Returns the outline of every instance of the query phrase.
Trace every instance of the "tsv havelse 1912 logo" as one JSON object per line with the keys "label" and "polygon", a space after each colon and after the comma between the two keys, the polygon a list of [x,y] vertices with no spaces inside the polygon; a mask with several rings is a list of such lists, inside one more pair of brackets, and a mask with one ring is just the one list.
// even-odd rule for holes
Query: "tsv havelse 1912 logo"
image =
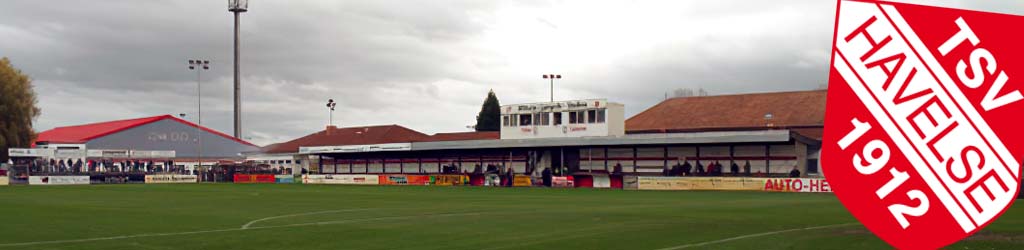
{"label": "tsv havelse 1912 logo", "polygon": [[838,1],[821,160],[824,174],[843,205],[873,233],[898,249],[932,249],[945,246],[971,235],[998,218],[1017,197],[1020,186],[1021,155],[1024,149],[1024,98],[1020,91],[1024,74],[1024,40],[1021,32],[1009,29],[1024,24],[1024,17],[1009,15],[896,3],[869,1]]}

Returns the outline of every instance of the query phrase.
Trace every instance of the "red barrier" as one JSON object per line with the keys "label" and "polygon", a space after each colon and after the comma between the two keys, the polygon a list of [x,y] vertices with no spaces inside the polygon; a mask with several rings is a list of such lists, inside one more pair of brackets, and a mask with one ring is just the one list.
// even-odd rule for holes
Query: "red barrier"
{"label": "red barrier", "polygon": [[614,189],[622,189],[623,187],[623,176],[621,175],[611,175],[610,178],[610,187]]}
{"label": "red barrier", "polygon": [[483,186],[485,182],[486,178],[486,176],[482,174],[471,174],[470,177],[470,185],[475,186]]}
{"label": "red barrier", "polygon": [[233,177],[233,182],[236,183],[275,183],[275,176],[270,174],[235,174]]}
{"label": "red barrier", "polygon": [[581,187],[589,188],[593,188],[593,176],[587,175],[575,175],[574,178],[575,179],[574,183],[574,187],[580,188]]}

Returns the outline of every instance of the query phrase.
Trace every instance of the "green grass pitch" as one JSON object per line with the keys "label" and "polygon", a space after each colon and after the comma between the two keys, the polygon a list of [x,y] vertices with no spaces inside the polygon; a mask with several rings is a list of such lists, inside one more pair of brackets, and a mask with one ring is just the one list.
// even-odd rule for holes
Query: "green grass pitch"
{"label": "green grass pitch", "polygon": [[[574,189],[451,187],[301,185],[297,184],[140,184],[134,185],[40,186],[0,186],[0,249],[399,249],[884,249],[889,247],[858,224],[831,194],[743,192],[641,191]],[[1018,204],[983,231],[950,247],[954,249],[1024,249],[1024,208]]]}

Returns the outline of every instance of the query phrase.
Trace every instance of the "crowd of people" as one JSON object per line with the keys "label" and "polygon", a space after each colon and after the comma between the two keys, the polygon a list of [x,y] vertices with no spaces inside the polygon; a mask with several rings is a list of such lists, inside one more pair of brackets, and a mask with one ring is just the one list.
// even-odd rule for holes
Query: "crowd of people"
{"label": "crowd of people", "polygon": [[[746,161],[742,167],[734,161],[728,167],[727,173],[724,165],[719,161],[711,162],[706,166],[699,161],[695,161],[695,165],[691,164],[690,161],[677,161],[676,164],[663,168],[662,173],[663,176],[708,176],[712,177],[725,176],[742,176],[767,177],[768,174],[760,171],[752,172],[750,161]],[[616,163],[612,169],[612,174],[622,174],[623,172],[621,163]],[[788,177],[800,177],[801,173],[795,165],[792,170],[788,173]]]}
{"label": "crowd of people", "polygon": [[111,159],[95,160],[69,159],[20,159],[13,165],[20,166],[26,166],[31,174],[43,173],[48,174],[68,174],[91,173],[122,173],[126,172],[137,173],[168,173],[186,174],[190,173],[183,166],[176,166],[172,160],[160,161],[135,159],[115,160]]}

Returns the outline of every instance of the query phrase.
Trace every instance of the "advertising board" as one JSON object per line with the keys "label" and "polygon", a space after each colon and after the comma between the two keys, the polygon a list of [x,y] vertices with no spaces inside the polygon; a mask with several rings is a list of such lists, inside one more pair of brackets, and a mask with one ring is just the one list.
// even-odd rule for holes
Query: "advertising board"
{"label": "advertising board", "polygon": [[89,176],[29,176],[29,184],[32,185],[87,185],[90,183]]}
{"label": "advertising board", "polygon": [[275,183],[275,176],[270,174],[235,174],[233,180],[234,183]]}
{"label": "advertising board", "polygon": [[338,184],[361,185],[379,185],[379,175],[370,175],[340,174],[332,175],[328,174],[326,175],[303,175],[303,183],[308,184]]}
{"label": "advertising board", "polygon": [[179,175],[161,174],[159,175],[146,175],[144,180],[146,184],[157,183],[197,183],[198,179],[196,175]]}
{"label": "advertising board", "polygon": [[433,185],[444,186],[456,186],[463,185],[469,182],[469,177],[465,175],[431,175],[431,182]]}
{"label": "advertising board", "polygon": [[274,177],[275,183],[294,183],[294,176],[292,175],[275,175]]}
{"label": "advertising board", "polygon": [[611,181],[609,176],[605,175],[594,175],[593,177],[592,175],[593,181],[593,188],[610,188],[611,186]]}
{"label": "advertising board", "polygon": [[532,186],[532,180],[530,176],[526,175],[517,175],[513,177],[513,181],[512,186],[519,187],[527,187]]}
{"label": "advertising board", "polygon": [[764,191],[787,192],[833,192],[826,179],[798,178],[771,178],[764,181],[763,189]]}
{"label": "advertising board", "polygon": [[379,175],[379,184],[382,185],[428,185],[430,178],[429,176],[419,175]]}
{"label": "advertising board", "polygon": [[831,189],[827,181],[823,179],[805,178],[756,178],[734,177],[664,177],[642,176],[637,179],[637,188],[641,190],[702,190],[761,191],[784,192],[831,192]]}
{"label": "advertising board", "polygon": [[552,187],[554,187],[569,188],[574,187],[574,181],[572,177],[573,176],[555,176],[553,177],[552,178]]}

